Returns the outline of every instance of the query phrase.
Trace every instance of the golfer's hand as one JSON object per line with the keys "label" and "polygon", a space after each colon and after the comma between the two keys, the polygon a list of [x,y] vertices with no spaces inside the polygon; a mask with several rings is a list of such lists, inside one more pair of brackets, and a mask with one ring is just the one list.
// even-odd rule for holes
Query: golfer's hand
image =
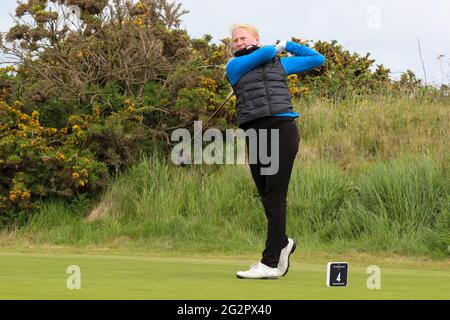
{"label": "golfer's hand", "polygon": [[278,39],[275,45],[275,48],[277,53],[280,53],[286,50],[287,41],[286,40],[280,41]]}

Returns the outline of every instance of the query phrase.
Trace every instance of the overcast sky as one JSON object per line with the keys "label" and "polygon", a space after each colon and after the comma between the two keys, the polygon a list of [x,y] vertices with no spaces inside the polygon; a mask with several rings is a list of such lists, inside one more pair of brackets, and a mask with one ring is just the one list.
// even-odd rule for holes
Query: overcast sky
{"label": "overcast sky", "polygon": [[[228,0],[224,1],[210,0],[179,0],[184,8],[190,12],[183,16],[182,28],[186,29],[191,36],[200,37],[207,33],[212,34],[215,43],[229,35],[229,28],[232,24],[240,22],[253,24],[259,29],[262,42],[266,44],[273,43],[275,39],[288,40],[292,37],[314,40],[336,40],[348,50],[362,54],[369,52],[378,64],[382,63],[392,71],[394,79],[407,69],[413,70],[422,79],[424,74],[420,58],[417,39],[419,39],[428,82],[439,83],[450,83],[450,40],[448,36],[450,32],[450,0],[317,0],[313,1],[295,0]],[[2,0],[0,19],[0,31],[6,31],[13,23],[8,14],[14,12],[16,5],[16,0]],[[440,64],[437,58],[440,54],[445,55]]]}

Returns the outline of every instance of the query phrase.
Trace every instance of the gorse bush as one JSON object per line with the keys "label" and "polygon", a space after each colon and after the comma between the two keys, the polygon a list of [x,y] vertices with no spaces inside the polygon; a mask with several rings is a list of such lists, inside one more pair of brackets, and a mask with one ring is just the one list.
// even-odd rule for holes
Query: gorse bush
{"label": "gorse bush", "polygon": [[[162,141],[167,141],[167,137],[174,128],[189,126],[194,120],[206,118],[226,97],[229,87],[223,76],[223,66],[226,60],[225,45],[218,46],[210,43],[211,38],[191,39],[186,31],[179,29],[180,17],[187,12],[178,5],[162,0],[145,0],[133,3],[129,1],[117,0],[111,2],[61,1],[29,1],[20,5],[16,11],[16,25],[6,34],[2,50],[8,56],[17,60],[16,77],[20,85],[11,89],[11,101],[20,100],[29,111],[38,110],[44,121],[50,120],[50,126],[63,126],[72,114],[93,114],[96,104],[105,105],[102,116],[108,116],[110,112],[124,108],[122,100],[130,98],[139,110],[144,108],[142,126],[148,128],[151,135],[156,136]],[[233,121],[232,102],[216,117],[229,122]],[[69,17],[69,5],[78,5],[80,12],[80,18]],[[78,24],[74,29],[72,19],[76,19]]]}
{"label": "gorse bush", "polygon": [[179,6],[170,6],[164,0],[154,1],[143,0],[134,5],[130,1],[114,0],[109,5],[109,1],[62,1],[30,0],[19,5],[16,10],[16,25],[10,29],[5,38],[9,45],[4,47],[6,53],[13,55],[21,62],[18,73],[22,80],[25,92],[24,96],[30,102],[43,102],[53,96],[59,96],[61,100],[74,99],[86,102],[96,93],[88,89],[96,85],[101,87],[113,83],[118,83],[125,94],[130,95],[140,91],[146,83],[165,76],[186,58],[186,51],[189,38],[186,33],[174,28],[179,24],[179,16],[184,13]]}
{"label": "gorse bush", "polygon": [[[94,194],[107,185],[109,173],[116,173],[134,163],[142,150],[153,148],[158,136],[141,125],[145,110],[139,110],[131,99],[116,96],[117,100],[111,105],[94,103],[92,114],[71,114],[64,123],[64,127],[55,127],[48,124],[59,124],[61,119],[49,118],[42,121],[39,111],[28,112],[26,107],[17,100],[11,105],[0,99],[0,212],[30,212],[35,201],[52,195],[66,197],[70,197],[80,193]],[[3,215],[6,222],[10,215]]]}
{"label": "gorse bush", "polygon": [[30,115],[23,112],[20,102],[9,105],[0,100],[0,220],[8,218],[5,214],[9,211],[21,210],[27,214],[33,207],[33,199],[54,195],[69,197],[80,191],[93,191],[106,185],[107,168],[103,162],[98,161],[92,152],[88,149],[83,149],[78,146],[84,138],[85,133],[79,125],[74,124],[69,132],[66,128],[59,130],[55,128],[45,127],[39,122],[39,112],[35,111]]}

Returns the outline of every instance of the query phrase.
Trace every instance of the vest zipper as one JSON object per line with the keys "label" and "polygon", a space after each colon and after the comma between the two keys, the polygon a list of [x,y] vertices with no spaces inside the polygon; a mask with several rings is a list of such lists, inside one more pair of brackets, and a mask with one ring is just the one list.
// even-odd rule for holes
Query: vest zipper
{"label": "vest zipper", "polygon": [[270,114],[272,115],[273,113],[271,109],[271,106],[269,98],[269,93],[267,83],[266,71],[265,70],[265,64],[263,67],[262,65],[263,79],[266,93],[266,97]]}

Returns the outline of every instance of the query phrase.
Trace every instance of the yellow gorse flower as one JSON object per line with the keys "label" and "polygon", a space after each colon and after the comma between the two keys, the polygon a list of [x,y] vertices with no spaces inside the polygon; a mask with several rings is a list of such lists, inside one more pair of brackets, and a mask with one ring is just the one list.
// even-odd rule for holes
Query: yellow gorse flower
{"label": "yellow gorse flower", "polygon": [[29,199],[31,195],[29,191],[27,190],[21,193],[21,198],[24,199]]}
{"label": "yellow gorse flower", "polygon": [[11,191],[9,195],[9,200],[13,202],[17,200],[18,198],[16,191]]}
{"label": "yellow gorse flower", "polygon": [[300,94],[300,89],[297,87],[290,87],[289,90],[291,94],[291,95],[296,96]]}
{"label": "yellow gorse flower", "polygon": [[11,190],[8,199],[13,202],[17,201],[21,199],[26,200],[30,198],[31,194],[29,190],[22,191],[18,190]]}
{"label": "yellow gorse flower", "polygon": [[200,86],[209,90],[213,92],[216,92],[218,86],[216,81],[215,80],[210,78],[200,77]]}
{"label": "yellow gorse flower", "polygon": [[29,120],[29,116],[24,114],[19,114],[18,117],[19,120],[22,121],[27,121]]}
{"label": "yellow gorse flower", "polygon": [[143,25],[144,24],[142,19],[141,18],[137,18],[134,20],[134,24],[139,27],[142,27]]}
{"label": "yellow gorse flower", "polygon": [[56,152],[56,158],[59,160],[65,160],[65,155],[60,152]]}
{"label": "yellow gorse flower", "polygon": [[299,81],[298,78],[297,74],[291,74],[293,75],[289,75],[287,78],[290,83],[294,83],[293,84],[298,82]]}
{"label": "yellow gorse flower", "polygon": [[73,174],[72,172],[72,177],[74,180],[78,180],[80,178],[80,174],[76,172],[74,172]]}
{"label": "yellow gorse flower", "polygon": [[3,69],[7,72],[16,72],[17,70],[15,67],[10,65],[11,66],[7,66]]}
{"label": "yellow gorse flower", "polygon": [[144,3],[140,2],[139,1],[136,5],[136,8],[139,9],[146,9],[146,7]]}
{"label": "yellow gorse flower", "polygon": [[58,133],[58,130],[55,128],[46,128],[45,130],[48,135],[52,136]]}

